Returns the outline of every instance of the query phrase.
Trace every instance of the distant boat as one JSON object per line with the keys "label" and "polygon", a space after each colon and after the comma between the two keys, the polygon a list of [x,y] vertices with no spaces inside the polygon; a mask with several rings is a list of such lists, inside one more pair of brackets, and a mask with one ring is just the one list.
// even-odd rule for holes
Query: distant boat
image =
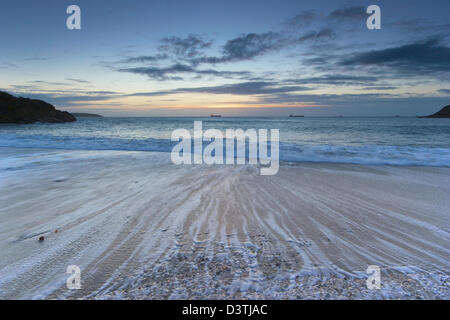
{"label": "distant boat", "polygon": [[223,116],[219,114],[218,114],[211,114],[210,117],[215,118],[219,118]]}
{"label": "distant boat", "polygon": [[296,115],[290,114],[289,117],[304,117],[304,115]]}

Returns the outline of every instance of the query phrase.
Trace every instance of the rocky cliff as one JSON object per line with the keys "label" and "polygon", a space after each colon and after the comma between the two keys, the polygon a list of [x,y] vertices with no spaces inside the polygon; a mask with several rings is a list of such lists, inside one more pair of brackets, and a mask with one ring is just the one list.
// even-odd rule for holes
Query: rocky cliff
{"label": "rocky cliff", "polygon": [[423,117],[421,118],[450,118],[450,105],[447,105],[439,111],[431,115]]}
{"label": "rocky cliff", "polygon": [[70,113],[57,110],[54,106],[43,101],[13,96],[5,92],[0,92],[0,123],[24,123],[24,124],[37,122],[52,123],[71,122],[77,119]]}

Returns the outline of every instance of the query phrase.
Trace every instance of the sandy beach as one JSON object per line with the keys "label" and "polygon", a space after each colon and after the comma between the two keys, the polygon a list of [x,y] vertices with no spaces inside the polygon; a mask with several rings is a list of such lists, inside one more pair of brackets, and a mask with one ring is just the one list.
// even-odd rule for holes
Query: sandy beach
{"label": "sandy beach", "polygon": [[[450,167],[370,166],[344,164],[282,163],[278,175],[261,177],[258,166],[236,166],[176,166],[171,163],[169,153],[102,151],[71,151],[1,148],[0,162],[0,299],[87,299],[241,299],[450,299]],[[78,265],[81,270],[81,290],[66,289],[67,265]],[[366,286],[368,265],[378,265],[382,269],[380,290],[369,290]]]}

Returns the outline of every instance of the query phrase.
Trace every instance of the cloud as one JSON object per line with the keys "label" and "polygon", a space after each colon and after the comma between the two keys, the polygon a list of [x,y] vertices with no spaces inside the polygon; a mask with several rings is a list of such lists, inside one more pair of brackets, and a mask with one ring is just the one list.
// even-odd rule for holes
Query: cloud
{"label": "cloud", "polygon": [[135,93],[130,96],[162,96],[171,94],[186,93],[196,93],[219,94],[244,95],[266,95],[293,92],[314,90],[310,88],[302,86],[280,86],[278,82],[262,81],[251,81],[247,82],[243,82],[235,84],[230,84],[215,86],[188,88],[180,88],[167,91],[151,92]]}
{"label": "cloud", "polygon": [[437,90],[437,92],[445,94],[450,94],[450,89],[441,89]]}
{"label": "cloud", "polygon": [[319,40],[328,40],[333,38],[336,36],[334,32],[331,28],[326,28],[316,32],[311,32],[304,35],[299,38],[298,41],[300,43],[310,40],[318,41]]}
{"label": "cloud", "polygon": [[229,61],[233,61],[248,60],[260,55],[278,48],[283,45],[284,40],[279,33],[271,32],[268,32],[259,34],[255,33],[249,33],[237,38],[227,41],[224,47],[223,51],[225,59]]}
{"label": "cloud", "polygon": [[261,81],[259,82],[246,82],[235,84],[224,85],[211,87],[203,87],[199,88],[185,89],[186,92],[211,93],[209,94],[222,94],[245,95],[262,95],[278,93],[314,90],[310,88],[301,86],[281,86],[276,82],[265,82]]}
{"label": "cloud", "polygon": [[201,70],[189,65],[178,63],[170,66],[164,67],[140,67],[124,68],[118,69],[118,71],[144,75],[148,76],[150,79],[163,80],[180,80],[183,78],[177,75],[182,74],[192,74],[195,76],[202,76],[209,75],[227,78],[238,76],[240,77],[249,76],[249,73],[245,71],[236,72],[232,71],[220,71],[212,69],[205,69]]}
{"label": "cloud", "polygon": [[84,102],[88,102],[103,101],[117,97],[118,97],[118,93],[112,92],[108,92],[94,91],[75,94],[72,92],[63,91],[41,92],[30,93],[28,90],[25,92],[19,89],[20,90],[12,90],[14,95],[19,96],[23,96],[29,98],[42,100],[52,104],[56,106],[78,106]]}
{"label": "cloud", "polygon": [[287,39],[283,38],[281,34],[276,32],[268,32],[264,33],[248,33],[227,41],[223,47],[222,56],[216,57],[202,57],[192,60],[193,64],[207,63],[212,64],[250,60],[256,57],[264,54],[268,52],[280,49],[286,46],[287,42]]}
{"label": "cloud", "polygon": [[90,95],[106,95],[110,96],[122,94],[120,92],[110,91],[85,91],[85,94]]}
{"label": "cloud", "polygon": [[212,41],[208,41],[198,36],[191,35],[186,38],[174,37],[169,37],[162,39],[162,44],[159,49],[168,53],[150,56],[140,56],[128,58],[119,63],[141,63],[154,62],[165,59],[170,58],[169,53],[174,55],[174,59],[176,63],[162,67],[148,66],[121,68],[115,69],[121,72],[127,72],[146,75],[151,79],[162,80],[178,80],[183,79],[179,74],[191,74],[197,77],[208,76],[215,76],[227,78],[236,77],[249,77],[251,73],[244,71],[239,72],[233,71],[220,71],[212,69],[198,69],[199,64],[214,64],[250,60],[255,57],[280,48],[285,46],[287,40],[282,37],[281,34],[273,32],[268,32],[264,33],[248,33],[227,41],[223,47],[221,56],[206,56],[202,54],[202,50],[211,46]]}
{"label": "cloud", "polygon": [[342,9],[338,9],[334,11],[331,12],[328,17],[331,19],[344,21],[351,20],[356,20],[363,19],[367,17],[366,10],[363,6],[353,6],[351,7],[347,7]]}
{"label": "cloud", "polygon": [[343,104],[353,102],[366,102],[370,101],[373,102],[380,99],[391,96],[390,94],[382,93],[374,93],[352,94],[322,94],[318,95],[312,94],[304,94],[282,93],[271,95],[260,97],[258,103],[265,104],[299,104],[306,103],[304,104],[324,105],[332,105]]}
{"label": "cloud", "polygon": [[230,40],[225,44],[223,52],[225,58],[231,61],[247,60],[279,47],[281,41],[283,41],[278,33],[270,32],[269,32],[259,34],[255,33],[249,33],[237,38]]}
{"label": "cloud", "polygon": [[69,86],[70,84],[62,82],[52,82],[40,80],[33,80],[28,82],[31,83],[39,85],[41,84],[45,85],[56,86]]}
{"label": "cloud", "polygon": [[45,61],[49,60],[49,58],[43,57],[31,57],[27,58],[24,60],[29,61]]}
{"label": "cloud", "polygon": [[[148,92],[142,92],[130,94],[130,96],[164,96],[182,93],[226,94],[237,95],[251,95],[255,96],[266,95],[268,99],[290,100],[293,93],[303,91],[312,91],[317,89],[307,85],[315,85],[319,84],[332,85],[346,85],[365,86],[371,90],[391,90],[396,88],[392,86],[377,86],[375,85],[379,78],[372,76],[357,76],[341,74],[332,74],[318,77],[314,77],[294,79],[290,79],[279,81],[249,81],[233,84],[229,84],[214,86],[187,88],[179,88],[171,90]],[[381,95],[381,93],[376,93],[371,95]],[[295,95],[296,99],[299,95]]]}
{"label": "cloud", "polygon": [[[310,32],[299,38],[295,38],[286,36],[281,32],[249,33],[243,34],[238,37],[229,40],[223,45],[221,55],[217,56],[207,56],[202,54],[202,49],[211,47],[212,41],[207,41],[198,36],[191,35],[186,38],[174,37],[168,37],[161,40],[163,44],[158,48],[167,53],[155,55],[131,57],[121,61],[121,63],[139,63],[156,62],[170,58],[170,54],[174,55],[175,60],[182,61],[196,67],[201,64],[214,64],[247,61],[271,52],[280,50],[288,46],[302,43],[309,41],[328,40],[335,36],[334,32],[329,27],[315,32]],[[127,71],[135,73],[146,73],[152,78],[163,80],[172,78],[163,76],[164,75],[170,73],[175,69],[183,69],[178,71],[187,73],[190,67],[179,62],[174,65],[162,68],[151,67],[137,68],[121,68],[120,71]],[[203,74],[220,74],[215,72],[203,72]],[[192,68],[189,72],[199,73]]]}
{"label": "cloud", "polygon": [[83,79],[71,78],[66,78],[65,80],[67,81],[79,83],[91,83],[88,81]]}
{"label": "cloud", "polygon": [[14,69],[19,67],[15,64],[11,63],[0,63],[0,69]]}
{"label": "cloud", "polygon": [[377,82],[380,78],[373,76],[358,76],[342,74],[331,74],[318,77],[310,77],[306,78],[292,79],[288,80],[288,82],[300,84],[316,84],[339,85],[368,85]]}
{"label": "cloud", "polygon": [[355,54],[349,58],[339,62],[343,66],[374,66],[378,67],[383,66],[395,71],[399,72],[406,76],[413,75],[423,76],[424,74],[431,75],[441,75],[446,72],[448,78],[448,71],[450,71],[450,48],[441,44],[440,39],[430,39],[428,40],[386,49],[374,50]]}
{"label": "cloud", "polygon": [[28,81],[29,85],[12,85],[12,87],[19,88],[27,88],[31,90],[40,90],[43,86],[50,87],[54,87],[65,86],[63,87],[73,86],[73,83],[84,84],[90,83],[89,81],[81,79],[71,78],[66,78],[65,81],[67,82],[55,82],[51,81],[39,80]]}
{"label": "cloud", "polygon": [[435,33],[437,32],[448,33],[450,30],[450,24],[445,22],[441,23],[436,23],[435,21],[431,22],[423,19],[403,19],[391,23],[386,26],[391,27],[399,28],[403,32],[419,33],[424,32],[431,32]]}
{"label": "cloud", "polygon": [[[339,46],[333,41],[337,36],[333,28],[327,26],[334,22],[329,19],[349,20],[365,19],[367,15],[363,6],[351,6],[332,11],[325,19],[323,27],[302,33],[285,28],[290,26],[315,23],[317,18],[313,11],[302,12],[284,23],[284,29],[259,33],[245,33],[226,41],[217,55],[208,55],[206,50],[211,48],[214,41],[204,36],[193,34],[183,37],[166,37],[162,39],[158,54],[129,57],[119,63],[137,63],[138,65],[123,65],[113,70],[144,75],[151,79],[162,81],[167,80],[180,80],[187,76],[193,76],[193,79],[208,76],[243,79],[249,80],[256,76],[246,71],[217,71],[215,65],[255,60],[261,56],[296,46],[310,51],[304,52],[301,61],[307,72],[313,70],[317,73],[331,73],[326,76],[298,79],[296,84],[309,84],[352,85],[369,87],[374,90],[374,84],[382,76],[386,79],[403,79],[411,75],[449,77],[448,69],[450,68],[449,48],[442,43],[443,37],[396,47],[366,51],[356,48],[356,43],[346,43]],[[388,81],[378,86],[378,90],[392,90],[392,86]],[[359,75],[336,75],[332,73],[354,73]]]}
{"label": "cloud", "polygon": [[212,64],[247,61],[266,54],[272,52],[280,50],[292,45],[303,43],[307,41],[323,41],[331,39],[335,37],[333,30],[329,28],[325,28],[316,32],[310,32],[296,39],[292,37],[285,36],[280,32],[252,33],[248,33],[227,41],[222,50],[222,56],[216,57],[201,57],[191,60],[193,64],[207,63]]}
{"label": "cloud", "polygon": [[155,54],[157,55],[145,56],[140,56],[128,58],[121,61],[121,63],[145,63],[149,62],[151,63],[156,62],[167,59],[170,57],[166,54]]}
{"label": "cloud", "polygon": [[[136,67],[132,66],[116,68],[112,66],[112,69],[122,72],[147,75],[151,79],[162,80],[179,80],[183,79],[179,74],[191,74],[198,78],[205,76],[215,76],[228,78],[235,77],[241,78],[250,75],[250,72],[220,71],[212,69],[197,69],[201,64],[212,65],[253,60],[257,57],[293,46],[309,42],[325,41],[334,38],[335,34],[331,28],[324,28],[317,31],[310,31],[302,36],[294,35],[285,29],[278,32],[272,31],[260,33],[244,33],[237,37],[227,40],[221,48],[221,53],[214,56],[208,55],[204,52],[212,46],[213,41],[203,36],[192,34],[186,37],[166,37],[160,40],[161,44],[158,48],[160,53],[152,55],[144,55],[126,58],[118,63],[123,64],[137,63],[142,65]],[[285,23],[291,25],[310,24],[316,17],[313,11],[304,11]],[[171,59],[172,65],[155,66],[153,63]]]}
{"label": "cloud", "polygon": [[289,28],[296,28],[308,26],[315,20],[316,16],[315,12],[313,11],[304,11],[297,15],[292,18],[289,19],[284,22],[284,25]]}
{"label": "cloud", "polygon": [[209,48],[212,44],[212,40],[208,40],[203,37],[199,35],[191,34],[185,38],[175,37],[167,37],[162,39],[161,42],[160,50],[173,53],[179,57],[192,58],[201,54],[202,50]]}
{"label": "cloud", "polygon": [[364,87],[359,90],[394,90],[398,88],[399,87],[393,86],[372,86],[368,87]]}

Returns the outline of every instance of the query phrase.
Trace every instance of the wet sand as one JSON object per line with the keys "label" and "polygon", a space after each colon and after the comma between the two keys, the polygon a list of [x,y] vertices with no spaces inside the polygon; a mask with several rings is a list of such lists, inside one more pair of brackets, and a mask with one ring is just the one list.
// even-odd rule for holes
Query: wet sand
{"label": "wet sand", "polygon": [[[180,298],[213,299],[253,298],[264,299],[450,299],[450,167],[405,167],[332,164],[282,164],[276,176],[260,176],[258,166],[174,166],[168,153],[97,151],[69,151],[1,148],[0,162],[0,299],[76,299],[176,299]],[[81,269],[82,290],[67,290],[67,265],[78,265]],[[366,286],[368,265],[379,265],[382,271],[380,290],[369,290]]]}

